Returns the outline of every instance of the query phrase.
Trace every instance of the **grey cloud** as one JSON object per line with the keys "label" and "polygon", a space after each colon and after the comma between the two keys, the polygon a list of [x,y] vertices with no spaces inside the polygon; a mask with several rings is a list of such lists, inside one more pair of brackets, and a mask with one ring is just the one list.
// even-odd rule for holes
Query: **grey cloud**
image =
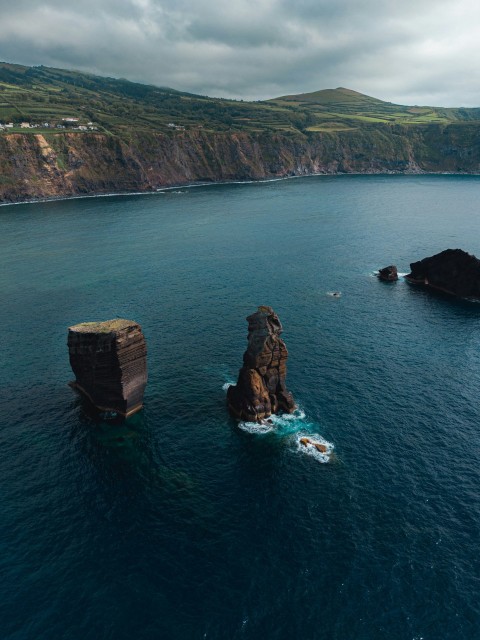
{"label": "grey cloud", "polygon": [[256,99],[339,86],[346,86],[383,99],[404,103],[480,106],[479,72],[474,62],[478,58],[477,27],[480,10],[471,0],[458,0],[455,5],[448,0],[405,0],[401,2],[393,0],[295,0],[194,0],[84,0],[80,3],[69,0],[18,0],[14,3],[0,0],[0,59],[27,64],[41,64],[78,69],[205,94]]}

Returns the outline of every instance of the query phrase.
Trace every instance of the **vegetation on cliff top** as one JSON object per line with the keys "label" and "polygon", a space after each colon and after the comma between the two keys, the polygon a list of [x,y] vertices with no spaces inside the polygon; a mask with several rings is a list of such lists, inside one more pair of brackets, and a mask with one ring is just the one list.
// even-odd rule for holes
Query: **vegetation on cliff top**
{"label": "vegetation on cliff top", "polygon": [[[104,193],[151,191],[174,185],[236,180],[250,180],[317,173],[392,173],[444,172],[480,174],[480,109],[451,109],[395,105],[343,88],[281,97],[261,102],[249,102],[210,98],[162,88],[64,70],[0,63],[0,122],[17,124],[0,131],[0,203],[45,198]],[[35,128],[21,128],[21,123],[31,125]]]}
{"label": "vegetation on cliff top", "polygon": [[[121,79],[106,78],[78,72],[44,67],[28,67],[0,62],[0,122],[60,123],[66,118],[77,118],[81,121],[92,121],[104,132],[126,137],[143,132],[175,132],[184,128],[218,132],[227,131],[296,133],[349,131],[367,128],[437,124],[442,125],[480,123],[480,109],[419,107],[412,107],[392,104],[343,88],[280,97],[266,101],[252,102],[213,98],[191,94],[171,89],[140,84]],[[31,132],[26,128],[23,133]]]}

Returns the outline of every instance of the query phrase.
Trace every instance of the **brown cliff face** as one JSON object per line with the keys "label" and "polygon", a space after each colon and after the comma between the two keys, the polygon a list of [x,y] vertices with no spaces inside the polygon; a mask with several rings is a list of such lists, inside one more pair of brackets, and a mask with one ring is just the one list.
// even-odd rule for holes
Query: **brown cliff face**
{"label": "brown cliff face", "polygon": [[282,326],[276,314],[270,307],[260,306],[256,312],[248,317],[248,346],[243,358],[243,366],[240,370],[237,384],[229,388],[227,394],[227,401],[230,410],[237,418],[250,421],[260,421],[279,411],[290,413],[296,408],[291,392],[287,391],[285,383],[286,371],[286,364],[288,353],[284,342],[280,337]]}
{"label": "brown cliff face", "polygon": [[146,351],[146,343],[139,324],[128,320],[117,319],[103,322],[88,322],[69,327],[68,344],[70,363],[76,379],[72,385],[86,395],[100,411],[113,411],[126,417],[140,410],[143,404],[143,395],[147,380]]}
{"label": "brown cliff face", "polygon": [[139,162],[127,154],[124,145],[116,138],[100,134],[59,134],[39,135],[5,134],[0,136],[0,202],[13,202],[25,200],[144,190],[149,186]]}
{"label": "brown cliff face", "polygon": [[281,134],[277,133],[212,132],[193,130],[164,134],[131,133],[126,138],[94,132],[31,134],[14,134],[0,133],[0,203],[59,197],[98,194],[154,191],[159,188],[190,183],[258,179],[315,174],[369,173],[480,172],[480,130],[465,132],[465,127],[452,125],[442,129],[437,126],[409,128],[400,126],[369,128],[349,131]]}

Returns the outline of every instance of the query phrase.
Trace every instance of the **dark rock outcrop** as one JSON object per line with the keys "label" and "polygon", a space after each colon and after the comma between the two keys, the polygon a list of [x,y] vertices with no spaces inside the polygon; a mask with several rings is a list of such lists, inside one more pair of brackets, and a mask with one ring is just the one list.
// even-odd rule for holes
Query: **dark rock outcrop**
{"label": "dark rock outcrop", "polygon": [[398,281],[398,276],[397,267],[394,265],[390,265],[379,270],[378,275],[379,279],[383,281],[389,282]]}
{"label": "dark rock outcrop", "polygon": [[278,317],[271,307],[261,305],[256,312],[248,317],[248,346],[243,358],[243,365],[239,373],[237,384],[229,388],[227,394],[227,401],[230,410],[237,418],[250,421],[260,421],[279,411],[290,413],[294,411],[295,405],[292,395],[286,388],[285,382],[288,353],[284,341],[279,337],[283,330]]}
{"label": "dark rock outcrop", "polygon": [[464,251],[459,249],[448,249],[435,255],[410,264],[411,272],[405,277],[408,282],[421,285],[460,297],[480,298],[480,260]]}
{"label": "dark rock outcrop", "polygon": [[146,345],[140,325],[132,321],[119,319],[102,322],[90,322],[78,324],[69,328],[68,343],[70,363],[76,378],[72,385],[86,395],[100,411],[113,411],[126,417],[141,409],[143,404],[143,394],[147,382]]}

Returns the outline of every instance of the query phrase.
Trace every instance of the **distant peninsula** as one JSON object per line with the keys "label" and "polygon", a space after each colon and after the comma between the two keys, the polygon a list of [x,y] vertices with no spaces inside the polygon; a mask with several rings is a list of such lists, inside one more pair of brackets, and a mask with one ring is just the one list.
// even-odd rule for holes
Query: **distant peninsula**
{"label": "distant peninsula", "polygon": [[214,98],[67,70],[0,63],[0,204],[40,199],[112,193],[150,192],[167,187],[188,184],[255,180],[316,174],[445,173],[480,174],[480,108],[458,108],[412,107],[385,102],[345,88],[330,89],[254,102]]}

